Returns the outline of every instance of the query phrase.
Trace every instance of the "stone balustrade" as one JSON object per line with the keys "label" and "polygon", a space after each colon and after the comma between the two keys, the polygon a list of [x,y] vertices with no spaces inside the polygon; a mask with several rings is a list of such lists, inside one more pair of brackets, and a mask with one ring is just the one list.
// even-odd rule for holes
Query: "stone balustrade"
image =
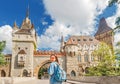
{"label": "stone balustrade", "polygon": [[73,77],[69,77],[66,79],[71,80],[72,80],[80,82],[90,83],[103,84],[120,84],[120,76],[82,76],[80,77],[75,77],[77,78]]}
{"label": "stone balustrade", "polygon": [[23,84],[21,83],[27,81],[31,81],[37,78],[33,77],[0,77],[0,84]]}

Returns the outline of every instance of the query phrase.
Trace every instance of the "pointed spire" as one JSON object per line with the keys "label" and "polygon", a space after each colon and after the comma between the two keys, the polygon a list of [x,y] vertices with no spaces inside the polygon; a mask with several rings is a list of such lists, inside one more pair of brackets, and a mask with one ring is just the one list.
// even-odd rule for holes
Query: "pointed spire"
{"label": "pointed spire", "polygon": [[15,20],[13,27],[17,27],[16,21]]}
{"label": "pointed spire", "polygon": [[29,18],[29,5],[26,12],[26,17],[23,21],[22,25],[21,26],[22,29],[31,29],[32,23],[31,25],[31,20]]}
{"label": "pointed spire", "polygon": [[113,29],[109,27],[104,17],[100,19],[98,30],[95,35],[95,36],[103,33],[107,31],[109,31]]}
{"label": "pointed spire", "polygon": [[19,28],[18,27],[16,23],[16,21],[15,21],[13,26],[13,30],[14,28],[15,30]]}
{"label": "pointed spire", "polygon": [[103,16],[100,20],[99,27],[107,26],[107,23],[104,17]]}
{"label": "pointed spire", "polygon": [[26,14],[26,17],[29,17],[29,4],[28,6]]}

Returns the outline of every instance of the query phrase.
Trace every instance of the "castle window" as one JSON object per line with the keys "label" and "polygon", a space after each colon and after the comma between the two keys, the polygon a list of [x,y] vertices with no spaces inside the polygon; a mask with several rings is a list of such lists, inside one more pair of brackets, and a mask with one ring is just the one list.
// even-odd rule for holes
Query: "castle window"
{"label": "castle window", "polygon": [[71,77],[75,77],[76,75],[75,71],[73,69],[71,72]]}
{"label": "castle window", "polygon": [[72,56],[72,52],[70,50],[70,56]]}
{"label": "castle window", "polygon": [[80,39],[76,40],[79,41],[80,41]]}
{"label": "castle window", "polygon": [[20,50],[20,47],[17,48]]}
{"label": "castle window", "polygon": [[27,50],[29,48],[26,47],[25,49]]}
{"label": "castle window", "polygon": [[19,54],[18,57],[18,66],[24,67],[25,61],[25,55]]}
{"label": "castle window", "polygon": [[75,41],[75,39],[72,40]]}
{"label": "castle window", "polygon": [[23,57],[20,57],[20,60],[23,61]]}
{"label": "castle window", "polygon": [[28,76],[28,72],[25,68],[23,71],[23,76],[26,77]]}
{"label": "castle window", "polygon": [[20,67],[24,67],[26,59],[26,52],[24,50],[20,50],[20,52],[18,52],[18,60],[17,60],[19,68]]}
{"label": "castle window", "polygon": [[91,58],[92,63],[94,61],[94,57],[92,53]]}
{"label": "castle window", "polygon": [[6,77],[6,72],[3,70],[1,70],[1,77]]}
{"label": "castle window", "polygon": [[87,39],[83,39],[83,41],[87,41]]}
{"label": "castle window", "polygon": [[85,54],[84,57],[84,61],[86,62],[90,61],[89,60],[88,54]]}
{"label": "castle window", "polygon": [[81,62],[81,56],[79,54],[77,60],[78,58],[78,62]]}
{"label": "castle window", "polygon": [[74,51],[74,57],[76,53]]}
{"label": "castle window", "polygon": [[93,41],[94,40],[90,38],[89,41]]}

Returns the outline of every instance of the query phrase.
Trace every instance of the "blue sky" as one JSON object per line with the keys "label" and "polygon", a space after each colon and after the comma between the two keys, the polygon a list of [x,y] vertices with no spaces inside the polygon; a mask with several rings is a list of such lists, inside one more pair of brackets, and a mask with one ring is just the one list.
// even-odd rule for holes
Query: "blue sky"
{"label": "blue sky", "polygon": [[[20,26],[24,18],[25,18],[27,9],[29,8],[29,14],[30,14],[29,16],[35,27],[35,28],[39,29],[39,30],[38,34],[40,35],[46,30],[44,29],[48,27],[48,25],[51,25],[53,21],[51,19],[50,15],[46,15],[45,12],[45,10],[44,5],[42,0],[14,0],[10,1],[6,0],[2,0],[0,4],[0,10],[1,10],[0,14],[0,18],[1,22],[0,21],[0,26],[8,24],[11,26],[13,26],[13,24],[16,20],[18,26]],[[46,25],[41,22],[46,21],[49,23]]]}
{"label": "blue sky", "polygon": [[[63,34],[64,38],[67,38],[73,35],[89,35],[93,36],[94,34],[97,30],[100,18],[105,17],[107,22],[110,27],[114,28],[115,26],[114,22],[116,17],[119,15],[120,15],[119,10],[119,6],[115,5],[114,5],[111,7],[107,7],[108,3],[108,0],[63,0],[1,0],[0,5],[0,40],[6,40],[7,42],[7,44],[5,52],[7,53],[11,53],[12,43],[11,41],[12,39],[11,35],[13,24],[16,20],[17,26],[18,24],[19,28],[23,20],[26,16],[26,12],[28,7],[29,7],[29,17],[34,25],[36,31],[38,36],[38,43],[37,41],[38,49],[39,49],[45,50],[43,49],[59,50],[60,42],[60,38]],[[117,34],[115,38],[119,36]]]}

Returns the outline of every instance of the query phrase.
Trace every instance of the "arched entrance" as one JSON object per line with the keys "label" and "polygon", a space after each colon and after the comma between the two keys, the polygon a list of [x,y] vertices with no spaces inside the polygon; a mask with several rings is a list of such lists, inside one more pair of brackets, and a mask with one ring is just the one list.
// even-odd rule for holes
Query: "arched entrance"
{"label": "arched entrance", "polygon": [[38,76],[38,79],[45,79],[49,78],[49,76],[47,72],[50,64],[51,63],[50,60],[47,60],[43,62],[38,65],[34,70],[34,74],[37,78]]}
{"label": "arched entrance", "polygon": [[5,77],[6,75],[5,71],[3,70],[1,70],[1,77]]}
{"label": "arched entrance", "polygon": [[24,68],[22,76],[25,77],[29,76],[28,75],[28,71],[25,69]]}
{"label": "arched entrance", "polygon": [[88,72],[89,74],[89,69],[88,71],[89,67],[86,67],[85,70],[86,75]]}
{"label": "arched entrance", "polygon": [[48,71],[47,73],[50,63],[49,61],[48,63],[47,63],[40,67],[38,74],[38,78],[41,79],[45,79],[49,78]]}
{"label": "arched entrance", "polygon": [[71,77],[75,77],[76,75],[75,71],[73,69],[71,72]]}

